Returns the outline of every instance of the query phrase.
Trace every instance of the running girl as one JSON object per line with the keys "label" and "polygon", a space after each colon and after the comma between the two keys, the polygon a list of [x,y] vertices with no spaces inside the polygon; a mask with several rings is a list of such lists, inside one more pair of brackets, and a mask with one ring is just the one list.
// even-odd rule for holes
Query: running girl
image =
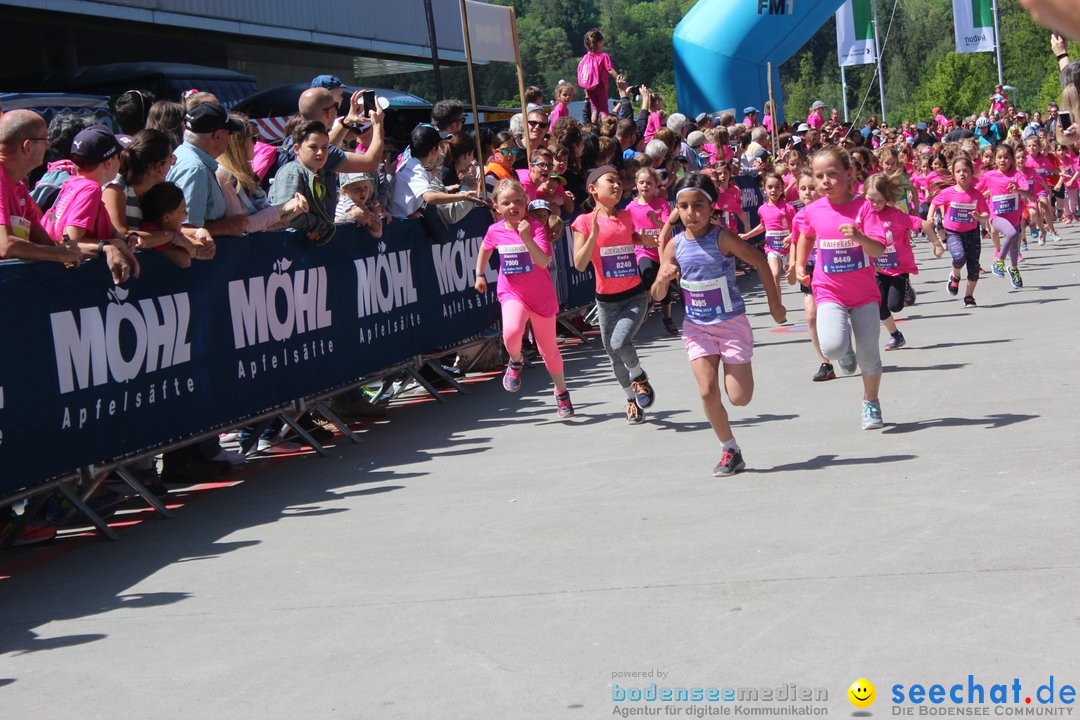
{"label": "running girl", "polygon": [[[939,193],[931,207],[931,213],[941,209],[947,246],[952,259],[952,265],[947,284],[948,293],[954,296],[958,294],[960,279],[960,269],[967,267],[967,282],[964,302],[966,307],[975,307],[974,292],[980,273],[981,236],[979,226],[989,220],[989,208],[985,197],[974,185],[974,165],[966,154],[959,154],[952,160],[952,170],[955,184]],[[935,257],[941,257],[945,251],[933,227],[927,225],[927,234],[933,242]],[[995,268],[1001,261],[995,259]]]}
{"label": "running girl", "polygon": [[892,338],[883,348],[887,351],[897,350],[906,344],[906,339],[899,330],[892,314],[904,309],[906,291],[910,274],[918,274],[911,243],[911,234],[932,224],[897,208],[901,190],[896,181],[883,172],[867,179],[865,194],[873,209],[864,219],[864,229],[869,235],[884,238],[885,252],[880,256],[873,259],[880,296],[879,316]]}
{"label": "running girl", "polygon": [[773,320],[779,324],[786,322],[786,311],[781,303],[779,287],[769,280],[764,257],[732,233],[710,223],[716,190],[714,183],[702,174],[692,173],[683,177],[675,188],[676,207],[665,225],[664,234],[669,233],[675,222],[681,222],[685,229],[664,246],[661,270],[651,292],[656,300],[667,294],[670,282],[678,277],[685,303],[684,342],[709,422],[722,445],[722,456],[712,472],[715,477],[731,475],[746,468],[741,449],[733,436],[719,383],[721,363],[723,367],[724,388],[732,405],[745,406],[751,401],[754,387],[752,368],[753,335],[735,279],[735,258],[755,266],[762,280]]}
{"label": "running girl", "polygon": [[563,374],[563,360],[556,341],[555,317],[558,311],[558,303],[549,267],[551,263],[551,247],[544,224],[526,216],[526,195],[518,181],[503,179],[496,184],[492,197],[499,220],[489,227],[477,258],[474,287],[481,295],[488,290],[485,273],[492,251],[499,253],[498,297],[501,304],[504,344],[510,357],[503,379],[503,386],[509,392],[517,392],[522,384],[520,378],[524,365],[521,350],[527,321],[531,325],[536,344],[554,383],[558,418],[570,418],[574,412]]}
{"label": "running girl", "polygon": [[[803,208],[797,213],[792,222],[793,239],[789,249],[789,260],[788,281],[791,285],[796,282],[796,270],[797,250],[800,239],[805,227],[805,207],[818,199],[816,179],[812,170],[804,167],[800,173],[798,181],[798,187]],[[817,332],[817,312],[810,284],[806,282],[799,285],[802,296],[807,328],[820,365],[812,380],[816,382],[828,381],[836,378],[834,367],[822,353]],[[806,262],[806,275],[812,277],[814,265],[813,253]]]}
{"label": "running girl", "polygon": [[[650,168],[640,168],[635,175],[636,198],[629,203],[627,210],[630,214],[636,232],[643,238],[649,238],[655,241],[670,213],[670,206],[666,200],[658,196],[658,181],[655,171]],[[640,245],[635,250],[639,272],[647,289],[652,287],[660,267],[660,253],[655,245]],[[678,335],[678,330],[672,318],[671,297],[667,294],[660,299],[663,325],[669,335]]]}
{"label": "running girl", "polygon": [[1061,239],[1055,228],[1054,223],[1056,212],[1051,205],[1050,194],[1050,189],[1056,186],[1059,180],[1061,169],[1057,160],[1043,152],[1043,143],[1037,135],[1032,135],[1024,142],[1027,153],[1025,166],[1034,170],[1041,181],[1041,187],[1032,187],[1040,219],[1042,234],[1038,241],[1038,245],[1045,245],[1048,235],[1055,243]]}
{"label": "running girl", "polygon": [[763,175],[766,203],[758,208],[758,214],[761,221],[758,226],[743,234],[741,238],[744,242],[764,232],[765,236],[764,248],[774,284],[778,287],[788,258],[792,232],[792,220],[797,212],[787,201],[784,195],[784,181],[779,175],[770,172]]}
{"label": "running girl", "polygon": [[878,344],[879,329],[878,310],[880,295],[869,258],[879,257],[884,251],[883,240],[867,236],[860,228],[870,208],[868,201],[853,194],[853,164],[848,152],[834,146],[822,149],[813,158],[812,165],[821,198],[804,208],[805,224],[798,247],[796,276],[800,283],[811,282],[805,268],[812,249],[815,253],[815,268],[811,284],[817,306],[817,327],[823,355],[838,363],[842,372],[850,376],[861,365],[863,384],[862,429],[880,429],[883,425],[879,394],[882,369]]}
{"label": "running girl", "polygon": [[[997,147],[994,158],[995,169],[981,174],[976,188],[989,198],[990,225],[1000,233],[1002,239],[998,259],[994,262],[993,273],[1004,277],[1006,257],[1010,263],[1007,269],[1014,289],[1024,287],[1017,265],[1020,247],[1022,207],[1020,201],[1030,199],[1029,184],[1024,175],[1016,170],[1013,149],[1003,144]],[[972,308],[975,304],[974,299],[965,298],[965,305]]]}
{"label": "running girl", "polygon": [[715,165],[714,179],[718,194],[716,200],[715,208],[720,212],[723,226],[732,232],[738,234],[741,222],[741,226],[744,230],[749,228],[749,222],[741,204],[741,192],[739,188],[732,184],[732,171],[728,163],[720,162]]}
{"label": "running girl", "polygon": [[648,302],[644,284],[638,273],[634,247],[645,242],[634,229],[633,219],[627,211],[615,209],[623,194],[619,174],[613,166],[606,165],[594,169],[587,178],[587,189],[596,210],[579,215],[571,225],[574,239],[573,262],[578,271],[584,271],[591,261],[595,272],[597,313],[603,345],[610,359],[615,376],[627,398],[626,415],[628,424],[639,424],[645,421],[644,409],[653,405],[655,394],[646,373],[642,368],[632,340],[646,318]]}

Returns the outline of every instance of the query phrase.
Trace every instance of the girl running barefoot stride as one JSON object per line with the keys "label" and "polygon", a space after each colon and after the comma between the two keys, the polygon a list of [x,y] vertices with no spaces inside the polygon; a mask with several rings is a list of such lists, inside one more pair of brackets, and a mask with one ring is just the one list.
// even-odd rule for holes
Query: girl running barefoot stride
{"label": "girl running barefoot stride", "polygon": [[[868,237],[862,230],[864,220],[870,209],[869,201],[852,193],[854,178],[852,161],[847,151],[831,145],[814,154],[812,165],[821,198],[804,208],[805,222],[797,253],[796,273],[799,283],[811,282],[806,272],[806,263],[813,249],[816,262],[811,284],[817,306],[817,328],[823,354],[838,363],[844,373],[850,375],[861,365],[863,386],[862,429],[878,429],[884,426],[878,394],[882,369],[878,344],[880,295],[870,259],[881,256],[885,250],[882,238]],[[854,332],[854,349],[851,337]]]}
{"label": "girl running barefoot stride", "polygon": [[555,318],[558,311],[558,303],[549,267],[551,262],[551,247],[543,224],[526,216],[526,202],[524,189],[516,180],[503,179],[498,182],[491,196],[500,219],[488,228],[475,268],[475,288],[480,294],[488,291],[485,273],[491,253],[497,250],[499,257],[498,297],[501,304],[504,343],[510,358],[503,380],[504,388],[511,393],[520,390],[520,375],[524,366],[521,351],[526,322],[530,322],[537,346],[554,383],[558,417],[570,418],[574,413],[564,378],[562,358],[556,340]]}
{"label": "girl running barefoot stride", "polygon": [[786,322],[786,311],[781,303],[779,287],[772,279],[764,256],[731,232],[710,223],[717,190],[711,179],[697,172],[683,177],[675,187],[675,207],[662,232],[666,239],[676,221],[686,228],[663,246],[662,265],[652,290],[654,299],[667,295],[670,281],[678,279],[685,302],[684,342],[709,422],[722,445],[722,456],[712,472],[716,477],[734,474],[745,468],[741,450],[733,436],[719,383],[721,364],[728,400],[735,406],[745,406],[750,402],[754,387],[751,359],[753,352],[753,333],[745,313],[745,305],[736,285],[735,257],[754,266],[763,283],[772,317],[779,324]]}
{"label": "girl running barefoot stride", "polygon": [[639,424],[645,421],[644,409],[653,405],[655,393],[641,365],[632,340],[647,316],[648,298],[635,259],[635,246],[644,243],[656,244],[635,233],[633,220],[627,211],[615,209],[622,198],[622,187],[618,172],[612,165],[603,165],[593,170],[587,178],[587,188],[596,210],[578,216],[571,225],[574,240],[573,259],[576,268],[581,272],[592,262],[595,274],[597,314],[603,346],[610,359],[615,376],[627,398],[626,414],[628,424]]}

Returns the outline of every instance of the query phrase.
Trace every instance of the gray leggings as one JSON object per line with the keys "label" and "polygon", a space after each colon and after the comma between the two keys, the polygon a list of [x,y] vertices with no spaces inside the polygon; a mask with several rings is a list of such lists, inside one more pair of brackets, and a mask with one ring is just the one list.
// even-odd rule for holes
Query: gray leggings
{"label": "gray leggings", "polygon": [[1001,237],[1001,243],[998,257],[1004,261],[1007,257],[1011,267],[1016,267],[1018,263],[1020,242],[1023,234],[1021,230],[1013,226],[1009,221],[1002,217],[995,217],[991,222],[992,227],[1000,233]]}
{"label": "gray leggings", "polygon": [[864,376],[871,376],[881,374],[882,368],[878,343],[880,327],[878,303],[870,303],[854,308],[848,308],[835,303],[828,302],[817,305],[817,330],[822,353],[834,364],[850,349],[852,330],[854,334],[854,341],[857,360]]}
{"label": "gray leggings", "polygon": [[629,387],[631,383],[628,368],[639,364],[638,356],[633,344],[634,337],[647,317],[648,297],[646,293],[642,292],[624,300],[612,302],[597,300],[596,305],[601,337],[604,348],[610,359],[615,377],[623,388]]}

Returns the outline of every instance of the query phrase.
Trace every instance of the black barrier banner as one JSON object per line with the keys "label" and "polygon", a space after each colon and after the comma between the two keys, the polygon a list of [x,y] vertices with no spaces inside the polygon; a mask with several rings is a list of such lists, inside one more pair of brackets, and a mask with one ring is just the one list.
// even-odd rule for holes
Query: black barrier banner
{"label": "black barrier banner", "polygon": [[573,258],[573,247],[574,243],[572,231],[568,226],[564,230],[564,237],[556,249],[555,255],[557,259],[557,283],[562,310],[572,310],[582,308],[593,304],[595,300],[595,280],[594,271],[591,263],[587,266],[584,272],[580,272],[574,267]]}
{"label": "black barrier banner", "polygon": [[451,347],[482,332],[497,319],[496,271],[487,273],[491,290],[481,297],[473,288],[473,268],[491,215],[481,208],[451,228],[451,241],[433,244],[417,220],[393,220],[379,240],[352,226],[340,226],[332,242],[320,248],[291,231],[219,239],[217,256],[183,271],[154,252],[140,252],[141,277],[115,287],[103,263],[98,260],[70,270],[53,263],[0,263],[0,330],[4,338],[0,366],[0,498],[84,465],[100,463],[233,422],[302,397],[332,389],[423,354]]}
{"label": "black barrier banner", "polygon": [[766,202],[761,186],[759,176],[755,175],[737,175],[732,180],[740,190],[740,203],[750,224],[750,228],[743,228],[743,233],[757,226],[760,222],[758,208]]}

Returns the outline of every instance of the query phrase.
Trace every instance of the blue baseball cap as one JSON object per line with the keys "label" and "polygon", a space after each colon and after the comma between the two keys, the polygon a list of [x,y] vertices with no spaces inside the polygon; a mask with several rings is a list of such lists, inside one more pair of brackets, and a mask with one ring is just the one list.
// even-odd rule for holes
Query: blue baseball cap
{"label": "blue baseball cap", "polygon": [[333,75],[324,74],[316,77],[312,80],[311,85],[312,88],[324,88],[328,90],[331,90],[343,87],[344,83],[337,76]]}
{"label": "blue baseball cap", "polygon": [[757,108],[752,106],[747,106],[749,107],[744,108],[743,113],[744,115],[748,115],[752,113],[761,113]]}

